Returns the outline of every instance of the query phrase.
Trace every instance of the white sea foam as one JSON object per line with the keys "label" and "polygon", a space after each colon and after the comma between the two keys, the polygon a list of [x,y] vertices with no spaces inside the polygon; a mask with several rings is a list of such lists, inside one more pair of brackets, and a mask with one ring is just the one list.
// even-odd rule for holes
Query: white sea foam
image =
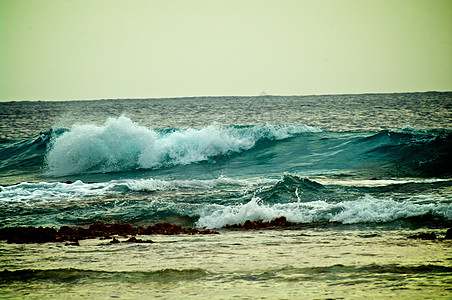
{"label": "white sea foam", "polygon": [[336,185],[345,186],[368,187],[374,187],[394,185],[400,184],[413,183],[430,183],[445,182],[452,181],[452,179],[436,179],[438,178],[430,179],[387,179],[383,180],[365,179],[358,180],[336,179],[326,179],[320,178],[315,180],[323,185]]}
{"label": "white sea foam", "polygon": [[445,203],[435,204],[431,203],[427,204],[419,204],[408,201],[398,202],[391,199],[379,199],[369,196],[365,196],[359,200],[336,203],[328,203],[324,201],[319,201],[300,203],[300,202],[270,205],[262,203],[260,199],[256,197],[244,205],[228,206],[215,205],[201,211],[197,225],[206,229],[220,228],[226,225],[237,224],[243,224],[247,220],[255,221],[257,220],[270,221],[281,216],[285,216],[288,221],[298,223],[323,222],[337,222],[345,224],[368,223],[381,223],[390,222],[398,219],[425,215],[430,214],[443,217],[450,220],[452,219],[452,205]]}
{"label": "white sea foam", "polygon": [[340,222],[345,224],[364,223],[372,222],[381,223],[393,221],[399,219],[430,214],[446,217],[448,219],[452,219],[452,214],[451,205],[443,204],[437,204],[431,203],[422,205],[406,201],[398,202],[391,199],[384,199],[382,200],[367,196],[362,199],[355,201],[341,203],[341,211],[333,216],[329,221]]}
{"label": "white sea foam", "polygon": [[46,167],[48,175],[61,176],[73,174],[124,171],[141,168],[150,169],[178,165],[183,165],[207,160],[213,157],[246,151],[254,147],[259,140],[279,140],[288,138],[298,133],[307,132],[320,132],[320,128],[301,125],[284,125],[277,126],[268,124],[245,127],[229,127],[223,128],[213,125],[200,129],[191,128],[183,130],[177,130],[164,134],[159,134],[155,130],[134,124],[129,118],[123,116],[118,118],[109,118],[103,126],[87,125],[73,125],[71,129],[60,136],[53,138],[46,156]]}
{"label": "white sea foam", "polygon": [[46,162],[49,175],[61,175],[78,174],[86,172],[105,172],[125,170],[134,168],[142,150],[151,147],[155,142],[157,134],[153,131],[135,124],[129,119],[124,117],[115,119],[111,118],[107,120],[104,126],[86,125],[76,125],[72,126],[71,130],[54,139],[46,156]]}
{"label": "white sea foam", "polygon": [[154,179],[145,179],[129,180],[124,184],[132,191],[145,191],[149,192],[156,191],[163,191],[183,189],[202,189],[200,190],[210,189],[221,186],[225,186],[229,185],[242,188],[247,187],[251,188],[257,185],[257,183],[249,181],[241,180],[237,180],[229,178],[222,176],[216,179],[206,180],[199,180],[195,179],[189,180],[170,180],[170,181]]}
{"label": "white sea foam", "polygon": [[21,183],[13,186],[1,187],[0,194],[1,203],[9,205],[34,205],[45,204],[51,202],[68,202],[74,200],[82,200],[91,197],[99,197],[105,195],[111,188],[111,183],[100,183],[86,184],[81,181],[77,181],[71,184],[59,182]]}
{"label": "white sea foam", "polygon": [[98,183],[85,183],[79,180],[72,183],[58,182],[22,183],[10,186],[0,187],[0,203],[10,205],[38,205],[50,203],[88,200],[89,199],[94,199],[108,195],[114,196],[126,192],[145,192],[168,191],[182,190],[186,189],[203,191],[215,188],[250,189],[255,187],[260,183],[251,181],[237,180],[221,176],[219,178],[207,180],[162,180],[150,178],[148,179],[138,179],[116,180]]}

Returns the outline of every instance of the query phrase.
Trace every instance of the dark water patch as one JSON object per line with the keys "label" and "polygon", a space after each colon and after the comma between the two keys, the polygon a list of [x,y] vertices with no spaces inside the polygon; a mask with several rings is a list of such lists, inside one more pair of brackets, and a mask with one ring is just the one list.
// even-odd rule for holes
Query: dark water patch
{"label": "dark water patch", "polygon": [[426,273],[435,274],[452,274],[452,267],[448,266],[436,265],[429,265],[407,266],[394,264],[392,265],[372,265],[356,268],[363,273],[380,274],[384,273],[405,274],[428,274]]}
{"label": "dark water patch", "polygon": [[450,193],[452,187],[452,183],[451,179],[446,181],[432,181],[416,182],[398,183],[381,186],[354,187],[348,188],[351,190],[356,190],[362,193],[380,194],[381,195],[385,194],[390,195],[403,195],[430,194],[446,194]]}
{"label": "dark water patch", "polygon": [[452,131],[444,129],[420,130],[406,128],[398,131],[384,131],[370,137],[363,139],[364,144],[371,144],[372,148],[366,152],[370,161],[378,159],[381,170],[378,172],[383,172],[389,175],[403,177],[417,176],[424,177],[450,177],[452,174],[452,161],[451,157],[452,149]]}
{"label": "dark water patch", "polygon": [[427,213],[421,215],[408,217],[395,220],[386,224],[387,227],[392,228],[402,228],[414,230],[422,228],[429,228],[433,229],[440,228],[448,228],[452,227],[452,220],[446,218],[441,216],[438,216],[432,213]]}
{"label": "dark water patch", "polygon": [[51,130],[39,133],[39,135],[28,138],[18,139],[13,140],[3,139],[0,145],[0,173],[2,173],[0,180],[0,184],[12,184],[20,182],[20,179],[28,178],[32,178],[40,175],[45,161],[45,155],[52,137],[62,134],[65,130],[63,129],[51,129]]}
{"label": "dark water patch", "polygon": [[265,282],[278,281],[294,282],[303,281],[319,281],[330,280],[332,284],[341,284],[351,279],[370,280],[376,277],[384,279],[405,280],[404,276],[413,277],[436,276],[440,277],[449,276],[452,271],[451,267],[436,265],[417,265],[413,266],[395,265],[381,265],[349,266],[339,265],[320,267],[296,268],[289,267],[278,269],[273,269],[263,272],[238,273],[234,274],[220,273],[214,273],[201,269],[167,269],[152,271],[101,271],[77,269],[73,268],[65,269],[52,269],[46,270],[26,269],[13,271],[3,270],[0,274],[0,286],[20,282],[86,283],[91,282],[121,282],[136,283],[155,282],[159,283],[192,281],[207,279],[225,281],[243,281],[256,282],[261,281]]}
{"label": "dark water patch", "polygon": [[135,271],[117,272],[86,270],[70,268],[68,269],[54,269],[44,270],[28,269],[12,271],[4,270],[0,273],[0,284],[5,285],[17,282],[50,281],[56,283],[99,281],[138,282],[168,282],[189,281],[198,280],[209,276],[208,272],[202,269],[167,269],[152,271]]}
{"label": "dark water patch", "polygon": [[[386,280],[400,280],[400,283],[407,278],[403,276],[423,278],[425,276],[438,276],[440,277],[449,276],[452,271],[452,267],[437,265],[425,265],[407,266],[394,264],[386,265],[376,265],[376,264],[361,266],[353,266],[338,264],[333,266],[300,268],[288,267],[270,270],[260,273],[237,274],[229,279],[232,280],[257,281],[268,281],[270,280],[288,282],[325,281],[329,281],[331,285],[338,284],[352,284],[367,283],[367,279],[372,281],[376,278],[380,278]],[[360,280],[356,281],[358,277]],[[353,282],[350,281],[352,278]]]}

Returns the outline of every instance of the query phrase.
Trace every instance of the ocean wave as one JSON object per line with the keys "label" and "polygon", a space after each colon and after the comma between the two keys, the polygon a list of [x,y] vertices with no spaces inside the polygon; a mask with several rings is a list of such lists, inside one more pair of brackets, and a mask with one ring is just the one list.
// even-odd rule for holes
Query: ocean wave
{"label": "ocean wave", "polygon": [[198,227],[212,229],[235,224],[242,224],[248,220],[254,221],[262,220],[267,222],[283,216],[290,222],[299,223],[319,222],[349,224],[384,223],[418,217],[437,218],[438,222],[448,223],[452,222],[452,204],[449,192],[450,181],[395,183],[391,185],[365,187],[359,186],[322,185],[312,180],[286,174],[280,180],[272,179],[239,180],[222,176],[207,180],[192,179],[188,180],[136,179],[113,180],[108,182],[88,183],[77,181],[71,183],[55,182],[24,183],[0,188],[0,208],[3,216],[14,215],[13,219],[5,220],[5,224],[31,225],[47,223],[66,225],[76,222],[95,222],[105,220],[127,222],[160,222],[174,219],[195,222]]}
{"label": "ocean wave", "polygon": [[45,159],[46,165],[46,175],[60,176],[87,173],[97,173],[118,172],[139,169],[155,169],[206,161],[215,157],[229,155],[242,152],[253,148],[258,142],[263,141],[283,140],[304,132],[320,132],[320,128],[303,125],[271,125],[267,124],[251,126],[232,126],[223,128],[213,125],[198,129],[191,128],[183,130],[175,129],[168,132],[162,132],[137,125],[127,118],[123,116],[118,118],[109,118],[103,126],[87,125],[75,125],[68,131],[52,139]]}
{"label": "ocean wave", "polygon": [[104,182],[86,183],[80,180],[73,182],[43,182],[31,183],[25,182],[15,185],[0,187],[0,205],[15,206],[33,206],[59,202],[66,203],[73,201],[80,201],[92,199],[97,199],[107,196],[123,196],[129,192],[146,193],[172,191],[196,191],[203,192],[214,188],[219,190],[226,189],[231,190],[252,189],[262,182],[268,182],[268,180],[252,181],[238,180],[220,176],[219,178],[207,180],[199,180],[195,179],[187,180],[165,180],[149,178],[147,179],[133,179],[115,180]]}
{"label": "ocean wave", "polygon": [[17,168],[18,164],[23,169],[28,169],[42,166],[44,156],[50,136],[43,133],[39,135],[40,136],[18,140],[3,140],[0,144],[0,169],[4,172]]}
{"label": "ocean wave", "polygon": [[[316,127],[301,125],[272,125],[268,124],[224,127],[213,125],[198,129],[193,128],[183,129],[170,128],[164,129],[154,129],[140,126],[125,117],[107,119],[103,126],[87,125],[74,125],[69,129],[53,129],[31,138],[19,140],[3,140],[0,144],[0,172],[7,175],[0,180],[4,184],[18,183],[13,179],[24,174],[45,175],[54,177],[73,176],[70,180],[100,181],[141,176],[137,172],[149,172],[143,175],[147,177],[165,172],[180,176],[191,174],[196,178],[215,170],[214,177],[223,174],[232,178],[237,174],[247,177],[253,176],[262,178],[275,177],[284,172],[303,174],[303,176],[356,175],[362,179],[414,178],[447,178],[452,176],[452,131],[443,129],[420,130],[407,127],[399,130],[367,133],[361,132],[325,132]],[[97,174],[119,172],[118,177],[112,173],[109,177]]]}
{"label": "ocean wave", "polygon": [[399,202],[390,198],[382,199],[376,198],[369,195],[366,195],[354,201],[347,201],[336,203],[330,203],[326,201],[299,202],[288,203],[266,204],[258,197],[252,198],[248,203],[228,206],[218,205],[212,206],[205,210],[200,212],[200,217],[196,224],[202,228],[213,229],[235,224],[244,224],[246,220],[254,221],[261,220],[268,222],[282,216],[286,217],[288,221],[296,223],[329,222],[335,222],[345,224],[372,223],[388,223],[399,219],[403,219],[428,215],[439,217],[448,220],[452,220],[452,205],[444,203],[438,203],[419,204],[408,201]]}
{"label": "ocean wave", "polygon": [[381,165],[385,164],[391,166],[386,172],[394,176],[418,176],[439,177],[450,176],[452,173],[452,162],[451,158],[452,148],[452,131],[444,129],[431,129],[429,130],[415,129],[411,127],[405,127],[399,130],[393,131],[386,130],[365,138],[360,142],[364,145],[370,146],[364,154],[370,157],[374,160],[379,160]]}

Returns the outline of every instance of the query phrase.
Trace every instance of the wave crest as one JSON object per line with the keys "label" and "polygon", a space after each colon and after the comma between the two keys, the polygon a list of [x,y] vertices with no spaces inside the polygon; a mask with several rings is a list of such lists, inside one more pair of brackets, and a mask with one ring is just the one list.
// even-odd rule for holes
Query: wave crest
{"label": "wave crest", "polygon": [[251,126],[232,126],[223,128],[213,125],[199,129],[193,128],[163,132],[137,125],[128,118],[123,116],[117,118],[109,118],[103,126],[87,125],[74,125],[70,130],[52,138],[45,160],[48,175],[59,176],[87,173],[101,173],[126,171],[136,169],[154,169],[194,163],[208,160],[215,157],[239,153],[251,149],[260,141],[282,140],[304,132],[320,132],[319,128],[302,125],[282,125],[278,126],[266,124]]}

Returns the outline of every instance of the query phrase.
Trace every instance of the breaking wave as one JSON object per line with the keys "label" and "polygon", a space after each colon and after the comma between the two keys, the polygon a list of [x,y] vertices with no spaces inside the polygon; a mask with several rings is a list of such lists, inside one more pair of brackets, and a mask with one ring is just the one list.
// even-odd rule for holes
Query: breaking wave
{"label": "breaking wave", "polygon": [[85,173],[97,173],[118,172],[139,169],[155,169],[206,161],[215,157],[229,155],[242,152],[250,149],[260,142],[286,139],[303,132],[320,132],[319,128],[302,125],[276,126],[267,124],[251,126],[234,126],[223,128],[213,125],[199,129],[190,128],[183,130],[176,129],[163,131],[153,130],[136,124],[126,117],[109,118],[103,126],[87,125],[75,125],[68,131],[53,138],[46,156],[46,168],[49,175],[60,176]]}
{"label": "breaking wave", "polygon": [[[265,177],[277,176],[283,172],[296,173],[302,172],[305,176],[352,174],[356,174],[364,178],[409,178],[413,177],[446,178],[452,176],[452,131],[443,129],[421,130],[406,128],[394,131],[366,132],[325,132],[316,127],[304,125],[273,125],[267,124],[243,126],[232,126],[222,127],[215,125],[200,128],[174,129],[153,129],[138,125],[125,117],[109,118],[102,127],[88,124],[74,125],[69,129],[53,129],[30,138],[19,140],[0,139],[0,172],[6,175],[31,174],[43,173],[52,177],[119,172],[122,173],[139,170],[161,170],[174,167],[198,164],[211,167],[219,167],[229,178],[235,174]],[[173,170],[178,174],[189,174],[188,169]],[[104,180],[100,177],[94,180]],[[82,178],[70,178],[76,180]]]}
{"label": "breaking wave", "polygon": [[252,199],[247,203],[233,206],[224,206],[218,205],[201,213],[201,216],[197,222],[197,226],[210,229],[219,228],[223,227],[227,225],[239,224],[243,225],[247,220],[254,221],[262,220],[268,222],[277,218],[284,216],[288,221],[296,223],[307,223],[322,222],[347,224],[370,223],[388,223],[396,220],[428,216],[436,217],[447,220],[452,220],[452,212],[450,204],[444,203],[434,204],[436,203],[421,204],[413,203],[409,201],[398,202],[390,198],[384,199],[380,199],[367,195],[353,201],[347,201],[336,203],[330,203],[326,201],[297,202],[287,203],[265,204],[260,198],[256,197]]}

